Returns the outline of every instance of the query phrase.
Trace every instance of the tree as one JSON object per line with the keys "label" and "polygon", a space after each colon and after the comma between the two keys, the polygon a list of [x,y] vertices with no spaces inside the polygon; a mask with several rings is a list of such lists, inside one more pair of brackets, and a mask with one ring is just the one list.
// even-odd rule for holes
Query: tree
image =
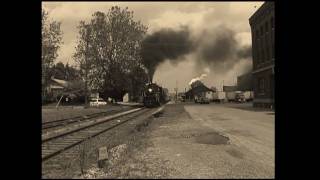
{"label": "tree", "polygon": [[141,94],[142,89],[143,91],[144,86],[148,80],[148,75],[142,65],[141,64],[136,66],[132,69],[132,70],[128,76],[130,80],[130,84],[129,82],[130,88],[130,100],[134,101],[138,101],[138,98]]}
{"label": "tree", "polygon": [[62,62],[58,62],[58,63],[54,65],[51,67],[49,73],[48,71],[48,76],[51,77],[53,76],[58,79],[62,79],[68,81],[76,80],[80,78],[79,77],[77,69],[69,65],[68,62],[65,66]]}
{"label": "tree", "polygon": [[92,41],[91,32],[91,27],[83,21],[81,21],[79,27],[78,25],[79,33],[79,40],[74,57],[80,68],[79,72],[85,83],[84,87],[85,103],[86,105],[87,103],[88,89],[88,83],[93,84],[91,82],[95,79],[93,78],[89,79],[89,74],[92,69],[93,71],[92,64],[92,57],[93,53],[91,52],[92,48],[89,47],[93,45]]}
{"label": "tree", "polygon": [[65,66],[65,80],[70,81],[75,80],[79,80],[79,73],[77,69],[75,67],[71,66],[67,63]]}
{"label": "tree", "polygon": [[107,14],[100,12],[95,12],[92,16],[91,22],[87,23],[81,21],[79,27],[79,42],[76,48],[76,52],[74,56],[80,67],[81,71],[87,73],[82,73],[91,89],[96,89],[104,93],[108,97],[112,97],[118,99],[122,98],[125,92],[130,91],[128,83],[130,83],[129,79],[134,77],[133,70],[141,65],[140,50],[141,45],[140,45],[147,28],[139,21],[137,22],[133,20],[133,11],[128,11],[128,7],[122,10],[117,6],[110,8]]}
{"label": "tree", "polygon": [[50,78],[49,73],[50,75],[50,68],[53,66],[54,62],[58,55],[57,52],[62,42],[62,32],[60,28],[61,22],[53,21],[49,21],[48,18],[48,13],[44,10],[42,10],[42,87],[43,97],[44,99],[46,95],[46,91],[45,88],[47,87],[48,81]]}
{"label": "tree", "polygon": [[51,76],[53,76],[58,79],[65,79],[65,67],[63,63],[61,62],[56,63],[58,64],[53,65],[52,69],[51,67],[52,71]]}

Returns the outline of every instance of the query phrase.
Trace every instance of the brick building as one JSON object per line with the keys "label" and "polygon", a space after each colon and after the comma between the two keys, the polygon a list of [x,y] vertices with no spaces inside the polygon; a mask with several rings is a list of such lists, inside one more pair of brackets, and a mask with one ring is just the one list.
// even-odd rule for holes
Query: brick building
{"label": "brick building", "polygon": [[242,91],[252,91],[253,89],[252,73],[248,73],[237,77],[237,90]]}
{"label": "brick building", "polygon": [[253,83],[253,88],[255,96],[254,101],[254,107],[265,107],[269,108],[274,107],[274,62],[275,58],[274,27],[275,22],[274,21],[275,14],[274,13],[274,2],[266,2],[249,18],[249,23],[251,27],[252,41],[252,49],[253,69],[252,73]]}

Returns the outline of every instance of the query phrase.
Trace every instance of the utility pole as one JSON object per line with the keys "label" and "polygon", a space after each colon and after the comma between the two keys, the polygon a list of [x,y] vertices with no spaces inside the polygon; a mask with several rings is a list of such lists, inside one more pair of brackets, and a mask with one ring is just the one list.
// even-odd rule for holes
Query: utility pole
{"label": "utility pole", "polygon": [[175,97],[177,103],[178,95],[178,81],[176,79],[176,86],[175,90],[176,94],[176,99]]}
{"label": "utility pole", "polygon": [[87,55],[89,40],[89,36],[88,29],[86,29],[86,44],[85,59],[85,106],[87,106],[88,102],[88,89],[87,85],[88,73],[88,61],[87,63],[88,59]]}
{"label": "utility pole", "polygon": [[222,92],[223,90],[224,85],[224,81],[223,79],[222,86]]}

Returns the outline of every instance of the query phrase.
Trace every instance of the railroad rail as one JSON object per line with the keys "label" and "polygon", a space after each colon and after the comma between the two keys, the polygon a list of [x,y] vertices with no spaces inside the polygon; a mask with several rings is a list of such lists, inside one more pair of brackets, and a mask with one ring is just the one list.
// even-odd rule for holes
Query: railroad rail
{"label": "railroad rail", "polygon": [[117,110],[113,109],[108,111],[102,112],[89,114],[81,116],[77,116],[75,117],[62,119],[51,121],[43,122],[42,125],[42,130],[46,130],[62,126],[64,126],[75,123],[85,121],[91,119],[96,118],[100,116],[110,115],[121,112],[127,111],[127,109],[123,110]]}
{"label": "railroad rail", "polygon": [[81,127],[75,128],[71,130],[56,134],[52,136],[46,137],[42,137],[42,161],[47,160],[63,152],[79,144],[90,138],[92,138],[112,129],[137,117],[152,110],[153,109],[140,108],[131,110],[102,118],[101,118],[93,122],[87,124]]}

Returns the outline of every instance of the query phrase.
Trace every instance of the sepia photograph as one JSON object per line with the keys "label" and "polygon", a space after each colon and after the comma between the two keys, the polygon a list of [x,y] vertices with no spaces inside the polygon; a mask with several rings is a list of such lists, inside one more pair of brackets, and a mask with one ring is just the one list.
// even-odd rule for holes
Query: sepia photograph
{"label": "sepia photograph", "polygon": [[159,1],[129,2],[116,1],[80,2],[46,1],[41,4],[41,93],[42,100],[41,113],[41,175],[43,179],[182,179],[218,179],[275,178],[275,69],[275,3],[271,1],[235,1],[163,2]]}

